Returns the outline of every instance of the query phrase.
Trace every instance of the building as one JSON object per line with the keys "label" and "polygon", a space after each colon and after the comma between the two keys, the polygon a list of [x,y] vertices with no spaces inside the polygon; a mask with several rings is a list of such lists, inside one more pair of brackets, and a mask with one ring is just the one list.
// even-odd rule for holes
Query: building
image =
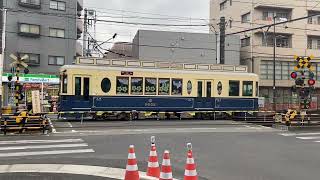
{"label": "building", "polygon": [[[210,0],[210,14],[211,24],[216,25],[219,21],[219,17],[225,17],[228,25],[226,28],[226,33],[238,32],[242,30],[258,27],[265,25],[273,24],[273,17],[276,16],[275,22],[278,22],[307,16],[316,13],[320,13],[320,7],[317,1],[299,0],[301,1],[276,0],[240,0],[236,1],[228,0]],[[320,25],[320,16],[316,16],[311,18],[276,26],[276,75],[276,103],[281,104],[289,103],[292,96],[291,88],[294,82],[290,77],[290,73],[292,72],[295,65],[294,59],[294,55],[303,56],[315,56],[316,62],[320,59],[320,33],[319,29]],[[266,101],[272,102],[273,94],[273,31],[273,27],[269,29],[265,28],[238,34],[241,38],[241,64],[248,66],[250,71],[260,75],[260,96],[266,97]],[[316,86],[319,87],[320,81],[320,64],[314,63],[317,70],[316,75],[317,81]]]}
{"label": "building", "polygon": [[126,42],[115,42],[109,52],[106,52],[106,55],[105,55],[107,59],[116,59],[123,58],[127,59],[132,58],[132,43]]}
{"label": "building", "polygon": [[[13,61],[10,57],[11,54],[22,57],[23,55],[27,54],[29,58],[24,61],[29,65],[30,75],[26,76],[22,75],[22,83],[43,83],[48,84],[52,83],[57,84],[59,70],[60,66],[73,63],[76,55],[82,55],[82,51],[81,44],[77,41],[81,36],[83,29],[83,24],[80,18],[83,7],[83,0],[0,0],[0,3],[3,8],[7,9],[6,26],[6,34],[4,66],[4,74],[3,78],[4,82],[8,82],[7,73],[11,73],[11,69],[10,65]],[[7,85],[4,85],[4,94],[10,93]],[[5,105],[9,102],[6,96],[3,100]],[[57,78],[52,80],[52,76]]]}
{"label": "building", "polygon": [[[213,64],[220,63],[216,61],[219,59],[219,52],[217,55],[217,48],[219,50],[219,44],[217,38],[214,34],[197,33],[181,32],[161,31],[147,30],[139,30],[133,39],[132,54],[136,59],[145,60],[165,61],[170,62],[198,63]],[[229,51],[225,55],[226,59],[225,64],[239,65],[240,61],[240,52],[239,36],[235,35],[236,36],[230,36],[226,38],[226,51]]]}

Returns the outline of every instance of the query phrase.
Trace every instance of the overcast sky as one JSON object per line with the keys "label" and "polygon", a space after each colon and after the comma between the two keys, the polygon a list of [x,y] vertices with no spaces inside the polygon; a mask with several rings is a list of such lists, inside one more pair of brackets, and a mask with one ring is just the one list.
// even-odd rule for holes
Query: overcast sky
{"label": "overcast sky", "polygon": [[[126,22],[152,23],[169,24],[207,24],[209,17],[209,0],[84,0],[84,7],[90,9],[94,9],[97,11],[98,19]],[[98,22],[96,28],[96,35],[97,40],[106,40],[111,37],[115,33],[119,34],[115,41],[132,41],[132,40],[138,29],[170,30],[171,31],[187,31],[204,33],[208,33],[208,27],[170,27],[148,26],[121,24]],[[94,32],[94,28],[90,28],[90,32]],[[108,47],[110,47],[109,43]]]}

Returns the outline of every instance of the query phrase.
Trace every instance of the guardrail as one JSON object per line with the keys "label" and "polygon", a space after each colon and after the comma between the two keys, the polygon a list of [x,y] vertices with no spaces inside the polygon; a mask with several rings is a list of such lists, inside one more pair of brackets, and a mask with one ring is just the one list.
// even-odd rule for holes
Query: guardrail
{"label": "guardrail", "polygon": [[3,115],[1,120],[0,123],[0,131],[5,135],[9,132],[14,132],[18,131],[19,133],[23,133],[28,130],[40,130],[44,134],[50,129],[49,122],[48,118],[43,115],[37,116],[23,116],[25,117],[19,116],[11,116]]}

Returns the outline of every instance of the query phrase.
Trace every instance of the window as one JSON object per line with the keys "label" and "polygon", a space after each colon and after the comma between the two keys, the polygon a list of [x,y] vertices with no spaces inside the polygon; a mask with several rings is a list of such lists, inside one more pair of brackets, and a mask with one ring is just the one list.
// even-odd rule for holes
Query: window
{"label": "window", "polygon": [[84,82],[84,86],[83,84],[84,88],[83,86],[83,92],[84,100],[89,100],[90,85],[90,78],[86,77],[85,76],[83,80]]}
{"label": "window", "polygon": [[[291,48],[291,35],[276,35],[276,47],[285,48]],[[274,46],[274,41],[273,37],[274,38],[272,34],[267,34],[266,36],[262,35],[262,44],[263,46],[272,47]]]}
{"label": "window", "polygon": [[40,8],[40,0],[19,0],[19,5],[32,8]]}
{"label": "window", "polygon": [[226,0],[220,3],[220,11],[226,9],[227,5],[227,0]]}
{"label": "window", "polygon": [[246,37],[246,38],[241,39],[241,47],[251,46],[250,45],[250,37]]}
{"label": "window", "polygon": [[182,95],[182,79],[172,79],[172,86],[171,95]]}
{"label": "window", "polygon": [[64,29],[50,28],[49,31],[51,37],[55,37],[64,38],[65,36],[65,30]]}
{"label": "window", "polygon": [[269,11],[264,11],[262,14],[262,20],[273,21],[273,17],[276,16],[276,20],[280,21],[278,20],[280,19],[285,19],[289,20],[291,19],[290,15],[288,11],[277,11],[271,10]]}
{"label": "window", "polygon": [[134,95],[142,95],[143,93],[143,78],[132,77],[131,80],[131,94]]}
{"label": "window", "polygon": [[309,37],[307,39],[307,47],[308,49],[312,49],[312,39],[313,38]]}
{"label": "window", "polygon": [[80,96],[81,94],[81,77],[75,77],[75,94],[76,96]]}
{"label": "window", "polygon": [[64,65],[65,63],[65,57],[63,56],[49,56],[48,64],[51,65]]}
{"label": "window", "polygon": [[28,58],[23,61],[29,65],[40,65],[40,54],[24,53],[19,53],[19,56],[22,57],[26,55],[28,55]]}
{"label": "window", "polygon": [[20,35],[24,35],[28,36],[28,35],[32,36],[36,35],[34,36],[40,36],[40,26],[38,25],[34,25],[30,24],[20,23],[19,26],[19,33]]}
{"label": "window", "polygon": [[320,12],[318,11],[308,11],[308,16],[312,16],[313,17],[309,17],[308,20],[308,24],[316,24],[320,25],[320,16],[317,16],[317,14],[320,14]]}
{"label": "window", "polygon": [[129,78],[127,77],[117,77],[116,86],[116,93],[119,94],[128,94],[129,90]]}
{"label": "window", "polygon": [[159,87],[158,94],[161,95],[169,95],[170,91],[170,79],[167,79],[159,78]]}
{"label": "window", "polygon": [[229,28],[232,28],[232,20],[229,20]]}
{"label": "window", "polygon": [[207,88],[206,91],[207,91],[206,93],[206,97],[211,97],[211,90],[212,92],[211,88],[212,90],[211,82],[207,82],[206,84]]}
{"label": "window", "polygon": [[232,0],[229,0],[230,6],[232,6]]}
{"label": "window", "polygon": [[104,93],[108,93],[110,91],[111,87],[111,80],[110,82],[109,78],[104,78],[101,82],[101,89]]}
{"label": "window", "polygon": [[198,89],[197,93],[197,97],[202,97],[202,88],[203,84],[202,81],[198,81],[198,86],[197,91]]}
{"label": "window", "polygon": [[259,95],[259,84],[260,83],[256,82],[256,97],[260,96]]}
{"label": "window", "polygon": [[240,88],[239,89],[240,84],[239,86],[240,82],[238,81],[229,81],[229,96],[239,96],[239,92]]}
{"label": "window", "polygon": [[243,89],[242,96],[253,96],[253,81],[243,81]]}
{"label": "window", "polygon": [[[283,61],[281,62],[276,62],[276,79],[283,80],[289,80],[291,72],[294,71],[295,62],[287,62]],[[268,61],[262,60],[260,66],[260,78],[263,79],[268,79],[272,80],[273,78],[273,63],[272,61]]]}
{"label": "window", "polygon": [[62,93],[67,93],[67,76],[68,75],[64,74],[62,76],[62,84],[63,82],[62,87]]}
{"label": "window", "polygon": [[246,23],[250,22],[250,13],[248,13],[241,16],[241,21],[242,23]]}
{"label": "window", "polygon": [[50,3],[50,9],[58,10],[63,11],[67,10],[66,9],[66,2],[58,1],[51,0]]}
{"label": "window", "polygon": [[156,95],[156,93],[157,79],[155,78],[145,78],[145,95]]}

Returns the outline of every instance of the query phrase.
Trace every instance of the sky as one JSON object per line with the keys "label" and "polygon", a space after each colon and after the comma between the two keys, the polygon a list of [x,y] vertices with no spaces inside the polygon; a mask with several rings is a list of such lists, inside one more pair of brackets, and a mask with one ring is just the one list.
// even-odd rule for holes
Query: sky
{"label": "sky", "polygon": [[[208,33],[208,27],[174,27],[152,26],[148,26],[124,24],[122,22],[168,24],[208,24],[209,14],[209,0],[84,0],[84,8],[96,10],[98,20],[119,21],[122,23],[97,22],[96,27],[96,39],[99,41],[104,41],[112,37],[114,33],[118,34],[117,38],[104,46],[109,49],[112,45],[112,42],[122,41],[123,42],[131,42],[138,29],[168,30],[169,31],[195,32],[202,33]],[[89,31],[93,36],[94,32],[94,27],[90,27]]]}

